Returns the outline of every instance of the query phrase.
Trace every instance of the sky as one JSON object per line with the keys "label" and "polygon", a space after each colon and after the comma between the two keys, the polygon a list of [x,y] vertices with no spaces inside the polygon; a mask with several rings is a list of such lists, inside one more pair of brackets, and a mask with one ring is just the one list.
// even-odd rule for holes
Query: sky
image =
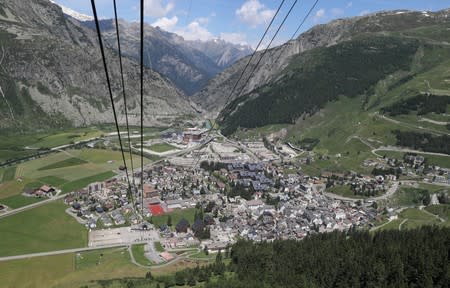
{"label": "sky", "polygon": [[[281,0],[145,0],[145,21],[153,26],[158,26],[164,30],[176,33],[189,40],[207,40],[218,38],[234,43],[249,45],[255,48],[257,44],[281,2]],[[347,17],[358,16],[382,10],[404,9],[425,11],[434,11],[450,7],[450,0],[327,0],[319,0],[317,5],[301,29],[300,33],[317,24],[326,23],[334,19]],[[298,0],[286,22],[275,39],[272,46],[282,44],[290,38],[316,0]],[[140,0],[117,0],[119,18],[130,21],[138,21]],[[92,15],[91,0],[54,0],[55,2],[87,15]],[[286,0],[283,5],[262,46],[267,45],[270,40],[295,0]],[[113,0],[96,0],[96,5],[99,18],[112,18],[113,14],[112,5]]]}

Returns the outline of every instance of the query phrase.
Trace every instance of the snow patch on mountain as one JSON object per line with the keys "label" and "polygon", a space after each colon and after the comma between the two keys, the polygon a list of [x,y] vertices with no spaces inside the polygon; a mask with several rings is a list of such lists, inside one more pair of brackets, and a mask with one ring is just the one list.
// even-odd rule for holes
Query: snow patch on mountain
{"label": "snow patch on mountain", "polygon": [[80,21],[90,21],[94,20],[94,17],[80,13],[72,9],[59,4],[52,0],[50,0],[50,2],[59,6],[62,8],[63,13],[67,15]]}

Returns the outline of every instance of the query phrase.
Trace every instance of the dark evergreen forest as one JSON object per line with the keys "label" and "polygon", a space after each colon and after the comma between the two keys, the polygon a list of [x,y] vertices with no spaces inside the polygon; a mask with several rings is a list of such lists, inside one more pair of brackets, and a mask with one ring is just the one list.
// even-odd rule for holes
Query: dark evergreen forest
{"label": "dark evergreen forest", "polygon": [[[150,271],[145,279],[130,279],[118,280],[128,287],[171,287],[182,286],[220,288],[313,287],[449,287],[450,283],[449,263],[450,251],[450,228],[426,226],[418,229],[398,231],[392,230],[373,233],[365,231],[336,232],[312,235],[302,240],[279,240],[272,242],[257,243],[243,240],[216,254],[215,261],[211,264],[177,272],[173,275],[153,277]],[[114,280],[100,281],[106,287]]]}

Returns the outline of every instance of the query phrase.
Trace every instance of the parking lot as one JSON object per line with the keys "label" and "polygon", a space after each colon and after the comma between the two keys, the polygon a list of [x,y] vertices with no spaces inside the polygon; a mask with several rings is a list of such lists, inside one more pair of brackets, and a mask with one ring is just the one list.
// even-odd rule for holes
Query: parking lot
{"label": "parking lot", "polygon": [[133,230],[129,227],[124,227],[120,228],[116,228],[99,230],[94,230],[89,232],[89,238],[88,247],[99,247],[103,246],[125,244],[123,245],[131,244],[136,242],[151,241],[159,241],[159,236],[156,230],[151,230],[144,231],[140,230]]}

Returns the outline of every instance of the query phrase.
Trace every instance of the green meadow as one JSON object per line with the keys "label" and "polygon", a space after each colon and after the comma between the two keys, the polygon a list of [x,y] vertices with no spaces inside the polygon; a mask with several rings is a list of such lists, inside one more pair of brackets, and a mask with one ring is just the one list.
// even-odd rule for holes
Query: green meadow
{"label": "green meadow", "polygon": [[[48,155],[44,157],[22,163],[16,166],[3,169],[2,183],[0,181],[0,203],[6,201],[14,204],[11,206],[17,208],[32,202],[36,200],[25,199],[18,196],[27,188],[37,188],[45,184],[61,189],[64,194],[84,187],[93,182],[106,180],[116,175],[119,166],[123,165],[122,154],[118,151],[85,148],[87,149],[76,150],[72,149],[57,153]],[[133,160],[137,163],[139,156],[133,154]],[[130,165],[129,154],[126,153],[127,165]],[[144,165],[151,161],[144,158]]]}
{"label": "green meadow", "polygon": [[72,217],[65,212],[67,206],[61,201],[56,201],[51,203],[32,209],[4,218],[0,219],[0,229],[1,233],[0,242],[0,256],[8,256],[50,251],[85,247],[87,244],[87,230]]}

